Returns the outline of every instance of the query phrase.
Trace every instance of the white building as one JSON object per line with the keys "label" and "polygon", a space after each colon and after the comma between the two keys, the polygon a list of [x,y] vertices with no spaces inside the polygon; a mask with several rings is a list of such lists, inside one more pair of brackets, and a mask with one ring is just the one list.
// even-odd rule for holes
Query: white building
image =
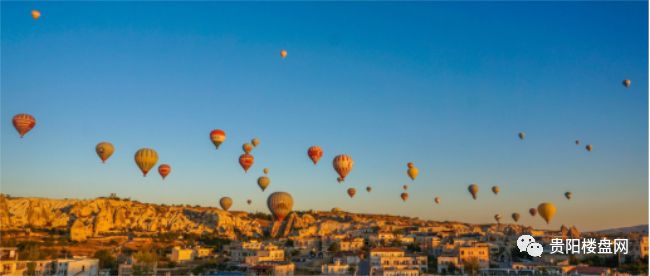
{"label": "white building", "polygon": [[348,264],[344,263],[343,263],[339,260],[335,260],[335,262],[331,264],[325,264],[321,265],[321,273],[327,275],[343,275],[350,274],[349,270],[350,266]]}

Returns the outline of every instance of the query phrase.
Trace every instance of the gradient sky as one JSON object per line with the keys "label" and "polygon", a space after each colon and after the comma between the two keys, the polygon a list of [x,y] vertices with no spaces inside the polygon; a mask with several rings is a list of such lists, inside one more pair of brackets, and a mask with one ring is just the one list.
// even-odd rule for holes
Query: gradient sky
{"label": "gradient sky", "polygon": [[[230,195],[235,201],[233,209],[266,211],[265,198],[273,190],[293,193],[296,209],[329,209],[336,206],[350,211],[399,214],[439,220],[489,223],[498,212],[509,222],[512,211],[522,213],[522,223],[547,228],[539,217],[531,218],[526,211],[544,201],[555,202],[559,211],[549,228],[565,224],[588,230],[648,223],[648,2],[285,3],[133,2],[44,3],[2,1],[1,191],[15,196],[91,198],[112,193],[146,202],[202,204],[217,207],[220,196]],[[132,160],[136,150],[142,147],[156,148],[161,162],[173,165],[172,174],[163,182],[155,171],[144,179]],[[352,155],[356,165],[344,184],[338,184],[330,160],[341,152]],[[255,164],[246,175],[237,162],[242,143],[259,136],[262,144],[254,150]],[[11,116],[23,112],[35,115],[38,126],[21,140],[11,124]],[[103,166],[94,152],[96,143],[106,140],[116,145],[116,152]],[[207,136],[214,128],[224,129],[229,137],[217,152]],[[326,151],[317,167],[306,156],[307,147],[316,144]],[[255,181],[267,166],[273,183],[262,193]],[[410,160],[422,171],[414,183],[404,173]],[[474,182],[481,186],[477,201],[471,200],[466,187]],[[404,203],[398,198],[403,184],[409,184],[410,200]],[[357,197],[349,200],[345,191],[350,186],[358,188]],[[573,142],[594,143],[591,154]],[[31,9],[39,9],[43,16],[37,21],[30,17]],[[496,197],[488,189],[497,183],[503,191]],[[625,90],[620,81],[630,78],[633,86]],[[564,200],[563,193],[569,190],[575,194],[571,201]],[[519,130],[528,133],[525,142],[516,138]],[[283,47],[290,55],[283,61],[278,54]],[[441,205],[432,203],[435,196],[441,196]],[[371,194],[365,192],[366,185],[374,186]]]}

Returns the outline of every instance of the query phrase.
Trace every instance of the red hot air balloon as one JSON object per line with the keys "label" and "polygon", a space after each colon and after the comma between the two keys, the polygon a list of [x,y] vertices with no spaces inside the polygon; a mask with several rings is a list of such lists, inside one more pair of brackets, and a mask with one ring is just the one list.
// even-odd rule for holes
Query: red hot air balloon
{"label": "red hot air balloon", "polygon": [[253,165],[254,161],[254,159],[253,155],[249,154],[242,154],[239,158],[239,162],[242,168],[247,172],[249,168]]}
{"label": "red hot air balloon", "polygon": [[356,193],[356,189],[354,188],[349,188],[347,191],[348,194],[350,198],[353,198],[354,197]]}
{"label": "red hot air balloon", "polygon": [[354,164],[354,162],[350,156],[346,155],[337,155],[333,160],[333,166],[336,171],[339,175],[342,181],[344,181],[346,176],[347,176],[352,169]]}
{"label": "red hot air balloon", "polygon": [[18,114],[14,116],[12,122],[15,128],[18,132],[19,133],[21,138],[23,138],[25,134],[27,134],[30,130],[34,128],[36,122],[35,118],[31,115],[22,113],[24,114]]}
{"label": "red hot air balloon", "polygon": [[158,168],[159,173],[163,179],[164,180],[171,171],[171,166],[167,164],[161,164]]}
{"label": "red hot air balloon", "polygon": [[210,135],[210,139],[213,143],[217,149],[218,149],[220,145],[224,142],[226,138],[226,133],[222,130],[218,129],[214,129],[216,130],[211,131]]}
{"label": "red hot air balloon", "polygon": [[315,166],[323,155],[323,150],[318,146],[311,146],[308,150],[307,154],[314,164]]}

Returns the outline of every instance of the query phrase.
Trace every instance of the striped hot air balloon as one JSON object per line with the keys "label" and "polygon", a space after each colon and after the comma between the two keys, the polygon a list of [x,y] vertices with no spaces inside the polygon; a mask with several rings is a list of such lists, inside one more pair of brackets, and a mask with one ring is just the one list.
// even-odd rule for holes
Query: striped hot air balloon
{"label": "striped hot air balloon", "polygon": [[171,166],[167,164],[161,164],[158,168],[159,173],[163,179],[163,180],[168,176],[171,171]]}
{"label": "striped hot air balloon", "polygon": [[346,155],[342,154],[344,155],[337,155],[333,160],[333,166],[336,172],[338,173],[341,180],[344,181],[346,176],[349,174],[353,167],[354,163],[354,162],[350,156]]}
{"label": "striped hot air balloon", "polygon": [[136,152],[135,157],[135,162],[142,172],[145,177],[150,170],[150,169],[154,167],[158,160],[158,156],[155,150],[148,148],[142,148]]}
{"label": "striped hot air balloon", "polygon": [[13,117],[12,122],[15,128],[18,132],[21,138],[23,138],[25,134],[27,134],[30,130],[34,128],[36,121],[34,117],[32,115],[23,113],[22,114],[18,114]]}
{"label": "striped hot air balloon", "polygon": [[267,202],[267,206],[277,221],[281,221],[291,212],[293,205],[293,200],[292,196],[288,193],[284,192],[275,192],[268,196]]}
{"label": "striped hot air balloon", "polygon": [[210,135],[210,139],[213,143],[215,146],[217,150],[221,144],[226,140],[226,134],[223,130],[219,129],[214,129],[216,130],[211,131]]}
{"label": "striped hot air balloon", "polygon": [[96,145],[96,153],[99,157],[103,164],[112,155],[114,151],[114,147],[111,143],[107,142],[101,142]]}
{"label": "striped hot air balloon", "polygon": [[249,168],[253,165],[254,161],[254,159],[253,155],[245,153],[246,154],[242,154],[239,158],[239,162],[242,168],[247,172]]}

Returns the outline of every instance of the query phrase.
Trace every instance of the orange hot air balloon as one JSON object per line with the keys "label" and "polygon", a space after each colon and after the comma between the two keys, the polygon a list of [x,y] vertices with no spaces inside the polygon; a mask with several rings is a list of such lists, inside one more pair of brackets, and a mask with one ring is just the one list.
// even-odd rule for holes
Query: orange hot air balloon
{"label": "orange hot air balloon", "polygon": [[267,202],[267,206],[274,217],[277,221],[281,221],[291,212],[293,205],[293,200],[292,196],[288,193],[284,192],[275,192],[268,196]]}
{"label": "orange hot air balloon", "polygon": [[32,10],[31,13],[31,15],[34,20],[38,20],[41,16],[41,12],[37,10]]}
{"label": "orange hot air balloon", "polygon": [[346,155],[337,155],[333,160],[333,166],[336,171],[339,175],[342,181],[344,181],[346,176],[349,174],[353,167],[354,163],[354,162],[350,156]]}
{"label": "orange hot air balloon", "polygon": [[535,208],[531,208],[530,207],[529,212],[531,216],[535,216],[537,213],[537,209]]}
{"label": "orange hot air balloon", "polygon": [[270,185],[271,181],[269,177],[265,176],[260,176],[257,181],[258,185],[262,190],[263,191]]}
{"label": "orange hot air balloon", "polygon": [[242,145],[242,148],[245,153],[248,154],[252,151],[253,147],[253,145],[248,143],[246,143]]}
{"label": "orange hot air balloon", "polygon": [[408,185],[403,185],[403,189],[406,190],[408,190]]}
{"label": "orange hot air balloon", "polygon": [[407,175],[413,180],[415,180],[419,173],[419,169],[416,167],[415,167],[413,163],[409,162],[407,165],[408,169],[407,170]]}
{"label": "orange hot air balloon", "polygon": [[167,164],[161,164],[158,168],[159,174],[162,176],[163,180],[168,176],[171,171],[171,166]]}
{"label": "orange hot air balloon", "polygon": [[18,114],[13,117],[12,122],[15,128],[18,132],[21,138],[23,138],[25,134],[27,134],[30,130],[34,128],[36,122],[35,118],[31,115],[23,113],[22,114]]}
{"label": "orange hot air balloon", "polygon": [[251,145],[252,143],[253,147],[257,147],[260,143],[260,139],[256,138],[253,138],[251,141]]}
{"label": "orange hot air balloon", "polygon": [[372,191],[372,187],[368,186],[366,188],[367,192],[371,192]]}
{"label": "orange hot air balloon", "polygon": [[216,148],[217,150],[221,144],[226,140],[226,133],[222,130],[218,129],[214,129],[216,130],[211,131],[210,136],[211,141],[212,141]]}
{"label": "orange hot air balloon", "polygon": [[114,148],[112,144],[108,142],[101,142],[96,145],[96,153],[99,157],[103,163],[113,154],[114,150]]}
{"label": "orange hot air balloon", "polygon": [[585,145],[587,146],[585,147],[587,151],[591,152],[593,148],[594,147],[590,144],[587,144],[589,145]]}
{"label": "orange hot air balloon", "polygon": [[410,195],[406,192],[402,192],[400,196],[403,201],[407,201],[409,196]]}
{"label": "orange hot air balloon", "polygon": [[554,204],[552,203],[545,202],[538,205],[537,210],[541,217],[545,220],[548,225],[554,216],[557,210]]}
{"label": "orange hot air balloon", "polygon": [[315,166],[323,155],[323,150],[318,146],[311,146],[308,150],[307,154],[314,164]]}
{"label": "orange hot air balloon", "polygon": [[254,161],[254,159],[253,155],[248,154],[246,153],[247,154],[242,154],[239,158],[239,162],[242,168],[247,172],[249,168],[253,165]]}
{"label": "orange hot air balloon", "polygon": [[351,197],[349,198],[353,198],[354,197],[356,193],[356,189],[354,188],[350,188],[347,190],[347,194]]}
{"label": "orange hot air balloon", "polygon": [[285,49],[282,49],[280,53],[281,58],[284,59],[287,57],[288,53]]}
{"label": "orange hot air balloon", "polygon": [[247,202],[248,205],[251,205],[252,201],[251,199],[248,199]]}
{"label": "orange hot air balloon", "polygon": [[476,200],[479,189],[478,185],[474,184],[470,184],[472,185],[469,185],[468,190],[472,196],[474,200]]}
{"label": "orange hot air balloon", "polygon": [[493,186],[491,189],[492,191],[495,195],[499,193],[500,191],[500,190],[499,186]]}
{"label": "orange hot air balloon", "polygon": [[222,197],[219,202],[223,210],[228,211],[232,205],[233,204],[233,200],[229,197]]}
{"label": "orange hot air balloon", "polygon": [[158,160],[158,156],[155,150],[147,148],[143,148],[139,150],[138,150],[135,155],[135,161],[138,167],[139,167],[143,174],[143,176],[146,176],[150,169],[154,167]]}

